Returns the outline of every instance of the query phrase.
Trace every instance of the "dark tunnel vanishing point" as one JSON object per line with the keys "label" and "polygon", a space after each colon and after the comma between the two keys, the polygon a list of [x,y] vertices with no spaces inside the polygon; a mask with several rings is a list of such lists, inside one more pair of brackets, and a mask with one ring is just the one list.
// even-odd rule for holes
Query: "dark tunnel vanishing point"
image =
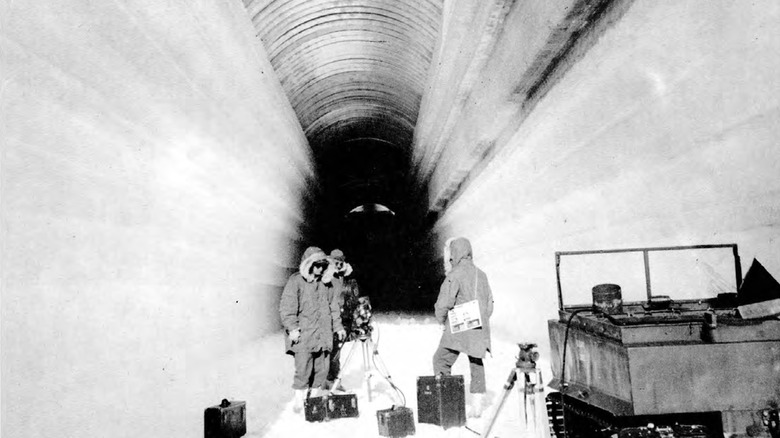
{"label": "dark tunnel vanishing point", "polygon": [[[400,146],[374,138],[362,137],[345,141],[339,145],[315,148],[315,163],[318,179],[311,187],[306,203],[305,213],[307,228],[305,234],[307,241],[327,249],[339,248],[344,251],[353,267],[363,293],[371,297],[373,305],[380,310],[431,311],[443,272],[440,261],[440,253],[426,217],[426,199],[422,183],[414,178],[408,153],[409,145]],[[355,207],[368,204],[380,204],[388,210],[374,209],[352,212]]]}
{"label": "dark tunnel vanishing point", "polygon": [[[303,129],[311,149],[316,177],[309,183],[304,206],[304,221],[299,251],[311,244],[328,250],[339,247],[354,267],[363,293],[368,295],[377,309],[431,310],[441,272],[436,236],[431,234],[432,221],[428,220],[427,175],[414,167],[414,131],[441,24],[443,3],[435,0],[355,3],[345,7],[325,7],[317,2],[277,0],[266,2],[244,0],[253,23]],[[347,213],[362,204],[381,204],[396,213],[377,212]]]}

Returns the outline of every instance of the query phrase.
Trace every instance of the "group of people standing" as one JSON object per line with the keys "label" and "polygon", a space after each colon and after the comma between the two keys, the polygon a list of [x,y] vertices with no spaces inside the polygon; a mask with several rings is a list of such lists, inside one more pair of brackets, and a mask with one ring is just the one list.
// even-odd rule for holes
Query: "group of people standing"
{"label": "group of people standing", "polygon": [[331,388],[339,373],[341,347],[349,334],[351,313],[360,292],[356,281],[350,277],[352,270],[341,250],[335,249],[327,256],[319,247],[309,247],[304,251],[298,271],[291,275],[283,290],[280,302],[280,315],[282,324],[286,332],[286,352],[294,356],[294,369],[293,388],[295,392],[294,411],[299,412],[310,388],[314,397]]}
{"label": "group of people standing", "polygon": [[[294,355],[295,370],[293,384],[295,395],[294,409],[300,412],[309,387],[316,396],[331,388],[339,373],[340,361],[340,347],[347,338],[350,327],[346,320],[351,317],[352,303],[360,297],[357,283],[350,276],[352,269],[345,259],[342,250],[333,250],[329,256],[317,247],[309,247],[304,252],[298,271],[290,277],[283,291],[280,306],[281,321],[287,334],[286,343],[287,353]],[[470,398],[469,413],[478,418],[482,413],[486,388],[483,358],[491,349],[489,319],[493,311],[493,298],[486,274],[474,264],[471,244],[466,238],[453,238],[446,242],[443,255],[446,276],[441,286],[434,308],[435,317],[442,327],[442,336],[432,361],[434,375],[450,375],[452,367],[462,352],[468,356],[470,375]],[[448,325],[449,312],[457,306],[474,300],[478,304],[481,326],[454,333]]]}

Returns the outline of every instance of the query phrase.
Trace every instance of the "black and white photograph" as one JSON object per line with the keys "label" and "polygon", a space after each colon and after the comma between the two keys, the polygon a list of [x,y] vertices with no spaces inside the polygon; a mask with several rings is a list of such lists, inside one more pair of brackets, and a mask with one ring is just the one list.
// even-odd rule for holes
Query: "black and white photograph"
{"label": "black and white photograph", "polygon": [[575,438],[780,438],[780,1],[765,0],[0,0],[0,435],[4,438],[285,438],[290,437]]}

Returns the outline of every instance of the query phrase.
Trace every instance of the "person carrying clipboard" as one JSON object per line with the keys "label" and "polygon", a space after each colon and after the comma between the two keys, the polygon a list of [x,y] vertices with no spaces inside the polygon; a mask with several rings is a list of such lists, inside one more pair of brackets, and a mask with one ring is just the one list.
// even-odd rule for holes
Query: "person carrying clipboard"
{"label": "person carrying clipboard", "polygon": [[442,326],[442,336],[438,347],[433,356],[433,365],[434,375],[450,375],[452,367],[461,353],[467,354],[469,362],[471,400],[469,414],[475,417],[481,416],[486,389],[485,374],[483,359],[491,347],[489,319],[493,312],[493,298],[486,274],[474,265],[471,243],[465,238],[460,237],[447,240],[444,250],[444,258],[446,277],[443,282],[435,306],[435,317]]}

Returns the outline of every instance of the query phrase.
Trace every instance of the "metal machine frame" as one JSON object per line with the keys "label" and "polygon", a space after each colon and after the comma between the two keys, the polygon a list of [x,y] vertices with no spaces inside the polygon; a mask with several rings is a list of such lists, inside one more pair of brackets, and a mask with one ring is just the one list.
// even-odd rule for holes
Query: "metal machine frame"
{"label": "metal machine frame", "polygon": [[571,251],[563,251],[555,252],[556,275],[559,306],[559,311],[564,309],[560,271],[561,256],[586,255],[639,252],[643,252],[645,278],[648,301],[652,296],[652,290],[650,276],[649,253],[661,251],[672,251],[698,249],[732,248],[734,257],[735,273],[735,283],[738,287],[742,280],[742,274],[740,258],[737,244],[709,244],[705,245],[674,246],[664,247],[657,247],[597,250]]}

